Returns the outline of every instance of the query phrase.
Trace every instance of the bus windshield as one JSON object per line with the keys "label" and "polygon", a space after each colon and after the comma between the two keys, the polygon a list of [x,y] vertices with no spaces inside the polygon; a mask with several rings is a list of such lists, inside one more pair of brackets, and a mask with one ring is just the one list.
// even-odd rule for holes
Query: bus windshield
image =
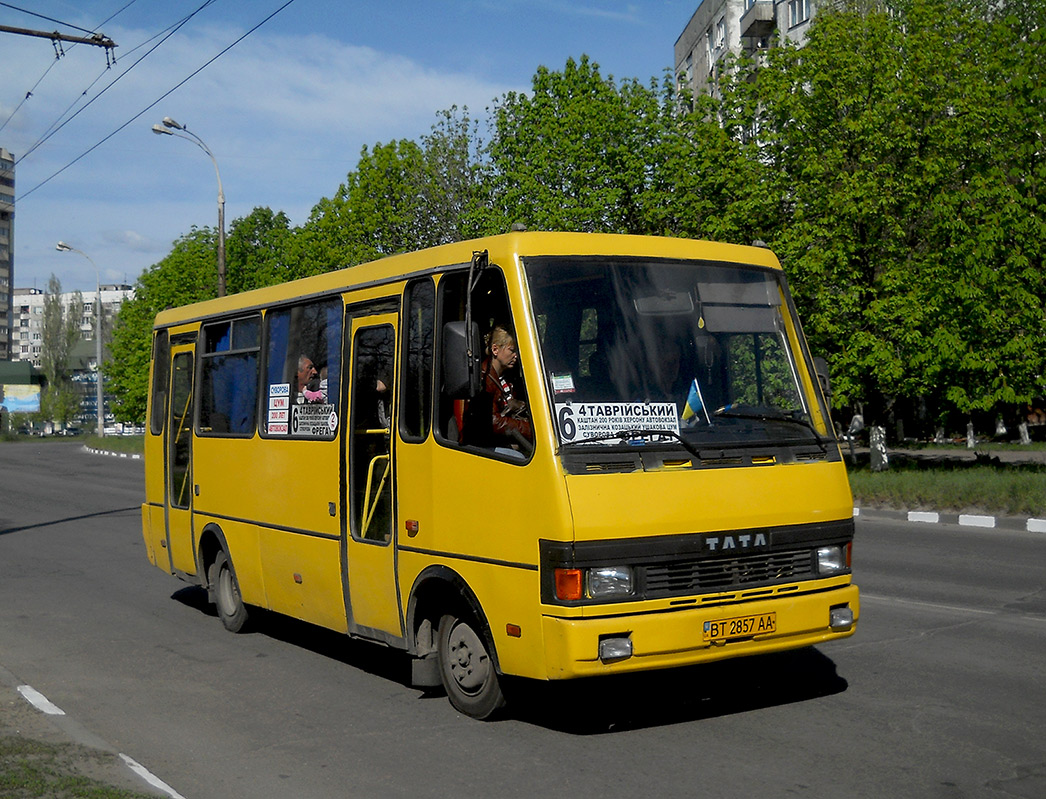
{"label": "bus windshield", "polygon": [[754,446],[812,446],[824,451],[826,431],[816,395],[804,389],[797,363],[803,360],[780,273],[760,267],[710,262],[592,257],[534,257],[525,261],[549,394],[553,399],[559,441],[564,447],[662,445],[698,451]]}

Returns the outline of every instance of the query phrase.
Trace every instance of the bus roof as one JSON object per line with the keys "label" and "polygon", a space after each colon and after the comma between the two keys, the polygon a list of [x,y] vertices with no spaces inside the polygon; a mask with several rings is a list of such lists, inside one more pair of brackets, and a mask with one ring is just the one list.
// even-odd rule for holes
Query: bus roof
{"label": "bus roof", "polygon": [[286,302],[290,300],[405,279],[450,266],[469,264],[474,252],[488,250],[491,263],[506,265],[519,256],[557,256],[580,255],[694,259],[749,264],[776,269],[781,268],[777,257],[768,248],[720,243],[691,239],[614,234],[515,231],[510,233],[453,243],[414,252],[386,257],[380,260],[272,286],[161,311],[156,317],[155,328],[161,328],[194,320]]}

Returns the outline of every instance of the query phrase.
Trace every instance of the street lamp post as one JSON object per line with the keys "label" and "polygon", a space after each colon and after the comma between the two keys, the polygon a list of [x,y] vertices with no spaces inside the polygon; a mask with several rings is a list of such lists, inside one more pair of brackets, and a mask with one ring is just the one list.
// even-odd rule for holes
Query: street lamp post
{"label": "street lamp post", "polygon": [[[161,123],[152,125],[152,131],[159,135],[168,135],[185,139],[195,144],[203,150],[211,159],[215,169],[218,187],[218,297],[226,296],[225,239],[225,231],[224,216],[225,198],[220,174],[216,158],[203,140],[185,126],[168,117],[164,117]],[[172,133],[172,128],[181,133]]]}
{"label": "street lamp post", "polygon": [[96,332],[95,336],[96,342],[96,399],[97,433],[98,437],[104,437],[104,406],[102,372],[102,307],[100,277],[100,273],[96,264],[87,254],[59,240],[56,246],[56,250],[74,252],[86,258],[92,265],[96,272]]}

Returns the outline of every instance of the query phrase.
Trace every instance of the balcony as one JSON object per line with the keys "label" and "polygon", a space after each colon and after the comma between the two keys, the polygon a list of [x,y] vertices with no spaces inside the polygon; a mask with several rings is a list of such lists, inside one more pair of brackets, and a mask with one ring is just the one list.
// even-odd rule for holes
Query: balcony
{"label": "balcony", "polygon": [[744,38],[766,38],[775,28],[774,4],[772,0],[756,0],[749,4],[748,8],[741,18],[740,23],[740,35]]}

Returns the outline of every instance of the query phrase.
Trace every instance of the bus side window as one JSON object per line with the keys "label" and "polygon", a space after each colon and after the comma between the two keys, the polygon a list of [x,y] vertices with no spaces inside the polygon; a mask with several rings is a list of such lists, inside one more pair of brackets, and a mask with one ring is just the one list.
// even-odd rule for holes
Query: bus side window
{"label": "bus side window", "polygon": [[432,397],[435,297],[431,278],[422,278],[409,284],[406,291],[407,334],[404,338],[404,352],[401,360],[400,395],[401,399],[400,432],[404,441],[421,442],[427,438],[430,425]]}
{"label": "bus side window", "polygon": [[[515,337],[513,322],[504,276],[496,266],[490,266],[481,273],[472,292],[472,320],[485,337],[497,326],[507,329]],[[449,396],[441,376],[436,379],[441,388],[437,404],[438,439],[446,446],[462,446],[470,437],[467,428],[469,421],[468,403],[491,403],[489,394],[469,400],[464,400]],[[440,281],[438,297],[440,330],[450,322],[465,322],[467,271],[445,274]],[[524,449],[528,442],[521,442],[521,446],[499,437],[496,443],[490,435],[479,435],[484,443],[467,447],[474,452],[507,457],[519,453],[508,452],[518,447]],[[524,409],[527,404],[526,390],[521,369],[518,364],[504,377],[511,382],[513,400]],[[489,369],[489,352],[477,353]],[[442,347],[442,336],[436,336],[437,346]],[[441,352],[435,362],[441,363]],[[521,415],[530,416],[524,410]]]}
{"label": "bus side window", "polygon": [[156,435],[163,434],[164,422],[166,415],[166,402],[170,371],[170,355],[169,336],[167,330],[161,330],[155,333],[153,355],[153,381],[151,403],[151,434]]}
{"label": "bus side window", "polygon": [[263,414],[261,428],[263,436],[331,439],[336,435],[340,393],[342,310],[340,299],[333,299],[269,311],[265,316],[266,339],[263,394],[262,398]]}
{"label": "bus side window", "polygon": [[258,357],[260,346],[260,316],[247,317],[205,326],[201,359],[202,368],[199,395],[199,434],[206,435],[250,436],[254,434],[257,411],[258,385]]}

